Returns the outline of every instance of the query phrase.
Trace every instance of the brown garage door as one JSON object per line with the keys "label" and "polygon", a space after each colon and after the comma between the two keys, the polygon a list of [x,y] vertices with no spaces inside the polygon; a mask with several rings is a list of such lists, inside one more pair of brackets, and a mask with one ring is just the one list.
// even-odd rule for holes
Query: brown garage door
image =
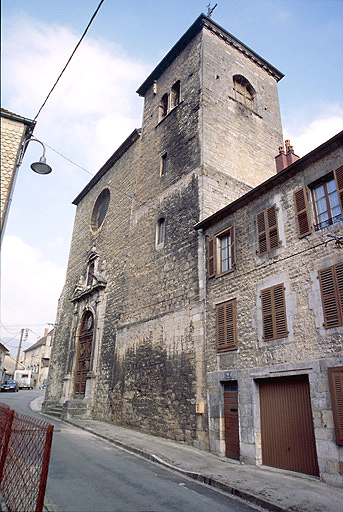
{"label": "brown garage door", "polygon": [[274,467],[315,475],[319,475],[309,389],[308,376],[298,376],[285,378],[266,379],[259,382],[261,423],[262,459],[263,464]]}
{"label": "brown garage door", "polygon": [[240,458],[239,435],[238,403],[238,388],[237,381],[224,382],[224,413],[225,431],[226,453],[227,457],[239,460]]}

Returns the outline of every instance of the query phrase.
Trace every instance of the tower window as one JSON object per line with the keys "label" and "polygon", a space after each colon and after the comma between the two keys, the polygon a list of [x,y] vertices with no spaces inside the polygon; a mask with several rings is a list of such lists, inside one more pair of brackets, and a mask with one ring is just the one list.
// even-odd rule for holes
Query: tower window
{"label": "tower window", "polygon": [[92,286],[94,281],[95,266],[95,262],[93,261],[89,263],[88,269],[87,282],[87,286]]}
{"label": "tower window", "polygon": [[180,81],[178,80],[173,86],[171,90],[171,108],[173,108],[180,104]]}
{"label": "tower window", "polygon": [[159,246],[163,245],[165,240],[165,217],[164,219],[163,217],[159,219],[156,226],[156,245]]}
{"label": "tower window", "polygon": [[235,75],[233,78],[233,86],[235,94],[235,99],[252,110],[254,106],[254,102],[255,92],[251,84],[246,78],[241,75]]}
{"label": "tower window", "polygon": [[165,117],[167,115],[168,111],[168,95],[167,93],[162,96],[162,97],[160,105],[160,117],[161,119]]}
{"label": "tower window", "polygon": [[167,153],[164,153],[161,158],[160,170],[160,174],[161,176],[166,174],[167,170],[168,162],[168,157]]}
{"label": "tower window", "polygon": [[95,233],[99,230],[103,223],[107,212],[110,200],[110,193],[108,189],[104,189],[98,197],[96,201],[92,212],[91,219],[91,227],[94,233]]}

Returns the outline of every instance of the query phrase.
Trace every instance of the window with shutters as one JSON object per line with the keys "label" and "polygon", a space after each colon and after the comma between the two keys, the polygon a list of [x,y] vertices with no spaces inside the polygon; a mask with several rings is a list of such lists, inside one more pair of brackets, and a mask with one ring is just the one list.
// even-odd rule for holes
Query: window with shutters
{"label": "window with shutters", "polygon": [[283,283],[261,290],[262,321],[263,323],[263,338],[265,341],[283,338],[288,336],[286,312],[285,293]]}
{"label": "window with shutters", "polygon": [[208,243],[208,277],[220,276],[234,270],[235,266],[235,237],[234,226],[231,226],[216,234],[213,239],[210,239]]}
{"label": "window with shutters", "polygon": [[326,329],[342,326],[343,324],[343,263],[339,263],[319,271],[319,276],[322,302],[324,318],[324,325]]}
{"label": "window with shutters", "polygon": [[258,254],[262,255],[276,249],[280,246],[277,221],[277,209],[275,204],[270,207],[264,210],[257,215],[256,216],[256,220],[258,243]]}
{"label": "window with shutters", "polygon": [[342,220],[342,213],[341,204],[343,192],[343,165],[332,173],[326,176],[316,183],[311,185],[312,197],[314,208],[316,223],[314,227],[316,231]]}
{"label": "window with shutters", "polygon": [[237,334],[237,322],[236,299],[233,299],[226,302],[216,305],[216,322],[217,352],[225,352],[238,349]]}
{"label": "window with shutters", "polygon": [[337,445],[343,446],[343,366],[338,367],[332,367],[328,368],[329,386],[330,390],[332,413],[333,413],[335,436]]}

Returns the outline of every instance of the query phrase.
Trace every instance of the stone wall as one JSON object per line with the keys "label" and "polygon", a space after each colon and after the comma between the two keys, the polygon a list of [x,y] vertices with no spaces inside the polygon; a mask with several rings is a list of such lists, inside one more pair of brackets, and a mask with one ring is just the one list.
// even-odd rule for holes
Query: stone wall
{"label": "stone wall", "polygon": [[[325,329],[318,275],[319,270],[343,261],[343,254],[332,241],[332,236],[341,236],[342,222],[337,223],[302,238],[298,238],[293,192],[304,185],[309,185],[343,163],[343,152],[341,146],[304,167],[301,171],[264,192],[228,215],[206,231],[206,235],[210,237],[231,225],[235,225],[236,243],[236,267],[232,272],[217,278],[208,279],[208,288],[206,316],[207,332],[207,366],[209,387],[210,437],[213,451],[220,453],[225,449],[223,415],[223,393],[221,383],[232,379],[238,381],[239,396],[241,460],[245,462],[261,463],[261,447],[260,443],[258,389],[256,379],[270,377],[295,375],[301,373],[309,376],[319,467],[322,479],[337,485],[343,485],[337,468],[341,467],[343,454],[341,449],[335,444],[328,384],[327,367],[342,365],[343,327]],[[286,306],[288,337],[265,342],[263,334],[260,290],[280,283],[284,283]],[[237,301],[238,349],[220,354],[216,351],[216,305],[234,297]],[[276,203],[280,243],[280,248],[262,256],[257,255],[256,214]]]}
{"label": "stone wall", "polygon": [[21,148],[26,128],[24,124],[5,118],[1,116],[1,231],[5,215],[15,173],[19,152]]}
{"label": "stone wall", "polygon": [[[263,77],[265,89],[273,89],[265,99],[273,102],[274,132],[280,132],[275,81],[261,67],[251,63],[239,52],[217,36],[207,34],[205,29],[196,34],[181,51],[177,52],[145,93],[142,130],[140,137],[82,193],[78,202],[66,282],[60,301],[47,396],[48,400],[60,400],[73,407],[73,391],[80,324],[85,309],[91,311],[96,319],[91,364],[86,390],[87,415],[113,421],[152,433],[188,442],[203,448],[208,448],[208,419],[205,404],[207,395],[204,326],[204,278],[205,272],[201,239],[194,226],[205,213],[211,213],[251,188],[251,184],[245,182],[246,175],[234,170],[237,161],[232,159],[234,125],[253,115],[245,137],[255,142],[257,122],[259,134],[272,132],[271,119],[242,110],[221,112],[232,102],[228,96],[231,85],[214,88],[213,77],[208,70],[209,60],[216,59],[216,65],[222,72],[225,58],[229,67],[235,62],[249,62],[250,72]],[[94,234],[91,228],[91,218],[95,201],[106,187],[110,192],[110,203],[102,228]],[[161,117],[160,107],[162,96],[171,93],[174,84],[180,81],[180,102]],[[254,183],[274,173],[274,164],[260,165],[261,153],[250,154],[250,145],[245,154],[262,172],[256,175]],[[87,266],[90,257],[94,257],[99,286],[86,287]],[[165,222],[165,241],[156,245],[156,228],[161,217]],[[268,146],[268,154],[276,153],[279,141],[268,135],[263,143]],[[167,154],[167,168],[161,175],[161,159]],[[216,148],[221,159],[218,170]],[[231,74],[225,78],[231,84]]]}

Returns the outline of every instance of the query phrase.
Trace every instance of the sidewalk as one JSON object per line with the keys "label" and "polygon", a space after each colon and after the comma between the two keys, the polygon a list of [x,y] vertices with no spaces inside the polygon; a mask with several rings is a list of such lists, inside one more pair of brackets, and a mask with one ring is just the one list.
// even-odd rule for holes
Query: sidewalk
{"label": "sidewalk", "polygon": [[89,420],[68,420],[67,423],[92,433],[120,447],[177,471],[192,478],[213,486],[240,497],[250,502],[255,503],[270,511],[283,512],[343,512],[343,489],[329,486],[314,477],[263,467],[250,466],[233,462],[187,445],[152,436],[104,422]]}

